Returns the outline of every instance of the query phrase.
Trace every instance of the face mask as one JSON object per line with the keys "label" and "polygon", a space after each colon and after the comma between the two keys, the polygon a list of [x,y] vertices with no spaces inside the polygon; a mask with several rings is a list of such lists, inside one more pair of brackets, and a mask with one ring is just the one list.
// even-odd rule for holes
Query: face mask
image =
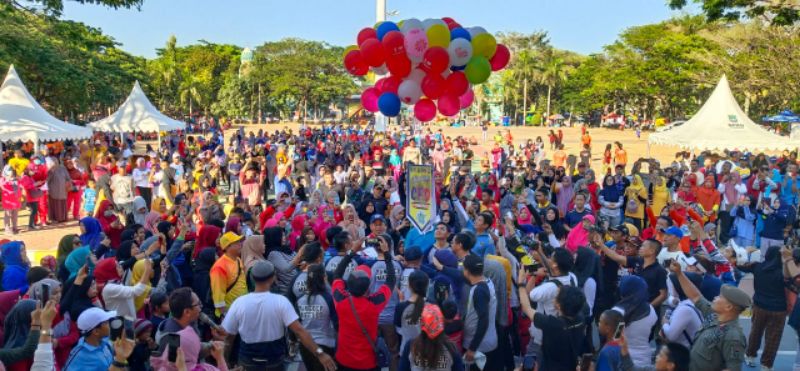
{"label": "face mask", "polygon": [[41,165],[43,164],[43,160],[42,160],[38,158],[34,160],[34,163],[37,165]]}
{"label": "face mask", "polygon": [[107,210],[104,212],[104,216],[109,217],[115,214],[113,212],[112,210]]}

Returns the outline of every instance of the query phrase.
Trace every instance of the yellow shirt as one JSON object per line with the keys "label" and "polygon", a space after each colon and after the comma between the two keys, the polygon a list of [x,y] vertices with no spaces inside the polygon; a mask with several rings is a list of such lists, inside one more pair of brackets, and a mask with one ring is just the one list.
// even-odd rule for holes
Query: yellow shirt
{"label": "yellow shirt", "polygon": [[24,158],[18,158],[14,157],[8,161],[8,165],[12,167],[15,171],[17,175],[18,176],[22,176],[25,170],[31,161],[27,159],[23,157]]}
{"label": "yellow shirt", "polygon": [[[210,270],[210,283],[212,295],[212,299],[216,308],[230,307],[235,299],[247,293],[246,278],[247,273],[244,269],[240,258],[234,260],[228,256],[223,254],[215,263]],[[231,287],[229,291],[227,287]]]}

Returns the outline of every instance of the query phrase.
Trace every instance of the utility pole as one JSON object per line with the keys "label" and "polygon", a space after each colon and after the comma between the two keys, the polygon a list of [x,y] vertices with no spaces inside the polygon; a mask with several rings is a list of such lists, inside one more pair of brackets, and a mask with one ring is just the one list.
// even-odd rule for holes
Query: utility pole
{"label": "utility pole", "polygon": [[525,126],[526,122],[527,110],[527,86],[528,82],[527,77],[524,78],[523,93],[523,115],[522,126]]}
{"label": "utility pole", "polygon": [[[374,114],[375,121],[374,128],[376,132],[385,132],[387,128],[389,119],[379,111]],[[376,22],[382,22],[386,20],[386,8],[387,0],[376,0]],[[376,75],[375,77],[376,81],[384,76]]]}

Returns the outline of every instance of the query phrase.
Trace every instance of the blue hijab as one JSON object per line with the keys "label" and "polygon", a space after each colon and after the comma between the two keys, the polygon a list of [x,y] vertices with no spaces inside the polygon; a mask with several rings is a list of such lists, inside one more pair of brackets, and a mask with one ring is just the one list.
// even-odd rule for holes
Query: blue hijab
{"label": "blue hijab", "polygon": [[2,253],[2,260],[5,266],[2,275],[2,290],[7,291],[19,289],[21,294],[25,294],[29,286],[26,277],[28,271],[30,267],[21,257],[21,252],[24,247],[23,241],[11,241],[0,246]]}
{"label": "blue hijab", "polygon": [[[68,281],[70,281],[74,279],[79,271],[87,261],[87,259],[91,253],[89,246],[83,246],[72,251],[67,257],[65,261],[65,266],[69,273]],[[94,264],[90,264],[90,274]]]}
{"label": "blue hijab", "polygon": [[86,232],[80,235],[80,239],[83,245],[89,246],[93,250],[100,246],[103,239],[103,233],[102,228],[98,220],[92,217],[85,217],[80,220],[80,224],[83,225]]}

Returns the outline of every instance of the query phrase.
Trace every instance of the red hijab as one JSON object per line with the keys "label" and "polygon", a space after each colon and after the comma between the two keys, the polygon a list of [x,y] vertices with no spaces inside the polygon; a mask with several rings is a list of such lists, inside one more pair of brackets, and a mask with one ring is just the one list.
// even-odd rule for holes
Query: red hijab
{"label": "red hijab", "polygon": [[216,241],[220,236],[222,231],[220,228],[213,225],[205,225],[201,227],[198,233],[193,254],[193,258],[197,258],[201,250],[207,247],[216,247],[218,251],[217,252],[218,255],[221,255],[221,251],[216,245]]}

